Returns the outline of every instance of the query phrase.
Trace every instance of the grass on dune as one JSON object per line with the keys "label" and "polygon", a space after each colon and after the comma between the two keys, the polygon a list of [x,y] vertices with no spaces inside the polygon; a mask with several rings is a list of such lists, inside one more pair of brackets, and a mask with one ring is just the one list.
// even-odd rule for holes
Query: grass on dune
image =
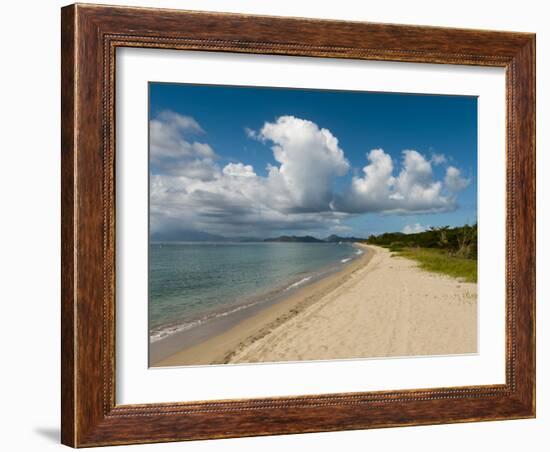
{"label": "grass on dune", "polygon": [[427,271],[445,274],[457,278],[461,279],[467,282],[477,282],[477,259],[469,259],[451,255],[447,252],[439,249],[423,248],[403,248],[390,246],[388,248],[399,256],[412,259],[418,262],[421,268]]}

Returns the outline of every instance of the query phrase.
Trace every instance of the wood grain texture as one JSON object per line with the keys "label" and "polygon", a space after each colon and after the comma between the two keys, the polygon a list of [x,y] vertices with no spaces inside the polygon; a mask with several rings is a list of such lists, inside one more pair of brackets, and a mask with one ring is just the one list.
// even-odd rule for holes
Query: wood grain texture
{"label": "wood grain texture", "polygon": [[[534,417],[535,411],[535,36],[530,34],[286,18],[73,4],[62,9],[62,443],[76,447],[337,430]],[[203,402],[119,406],[115,402],[115,183],[114,99],[116,48],[125,46],[414,62],[506,67],[507,136],[506,301],[506,385],[485,386]]]}
{"label": "wood grain texture", "polygon": [[61,106],[62,115],[61,146],[61,226],[62,230],[61,251],[62,260],[61,283],[61,300],[62,304],[61,315],[61,388],[62,392],[61,409],[63,416],[61,439],[64,444],[75,444],[74,424],[75,420],[75,411],[76,387],[74,383],[75,371],[74,353],[75,335],[75,328],[74,317],[77,311],[73,304],[76,299],[74,295],[74,253],[75,247],[74,232],[75,214],[74,201],[74,170],[73,166],[75,157],[75,92],[74,88],[75,78],[75,66],[74,51],[75,47],[74,12],[73,8],[62,9],[61,50],[62,91]]}

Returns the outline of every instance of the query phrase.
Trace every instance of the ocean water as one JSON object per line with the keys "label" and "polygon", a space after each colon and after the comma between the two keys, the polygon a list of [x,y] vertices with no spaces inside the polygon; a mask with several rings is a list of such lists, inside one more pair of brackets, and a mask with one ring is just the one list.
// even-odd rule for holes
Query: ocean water
{"label": "ocean water", "polygon": [[258,306],[340,268],[362,254],[361,250],[348,243],[248,243],[173,242],[169,243],[151,243],[149,251],[149,330],[152,343],[176,333],[200,326],[212,320],[250,308]]}

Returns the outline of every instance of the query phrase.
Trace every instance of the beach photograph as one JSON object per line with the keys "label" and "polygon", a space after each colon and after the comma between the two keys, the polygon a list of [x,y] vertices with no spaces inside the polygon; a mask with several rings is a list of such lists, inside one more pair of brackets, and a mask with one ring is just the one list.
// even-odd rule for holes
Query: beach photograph
{"label": "beach photograph", "polygon": [[478,352],[477,229],[477,96],[467,96],[164,83],[149,82],[149,133],[148,362],[150,367],[222,365],[474,354]]}

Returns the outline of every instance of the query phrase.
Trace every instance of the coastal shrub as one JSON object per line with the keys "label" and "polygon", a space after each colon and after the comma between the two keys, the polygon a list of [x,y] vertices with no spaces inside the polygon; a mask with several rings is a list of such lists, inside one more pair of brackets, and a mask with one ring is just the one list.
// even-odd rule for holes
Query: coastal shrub
{"label": "coastal shrub", "polygon": [[416,260],[424,270],[446,274],[471,282],[477,282],[477,224],[468,225],[452,228],[448,226],[434,227],[422,232],[410,234],[405,234],[400,232],[386,233],[378,235],[372,235],[367,239],[366,243],[385,247],[398,255]]}
{"label": "coastal shrub", "polygon": [[389,250],[393,252],[398,252],[402,250],[404,246],[405,245],[401,242],[392,242],[388,247]]}
{"label": "coastal shrub", "polygon": [[425,248],[407,248],[400,251],[397,255],[412,259],[418,262],[421,268],[428,271],[445,274],[462,280],[466,282],[477,282],[477,260],[451,255],[442,250]]}
{"label": "coastal shrub", "polygon": [[450,256],[454,256],[469,259],[477,259],[477,223],[472,225],[468,225],[452,228],[446,226],[434,228],[434,227],[422,232],[411,234],[405,234],[400,232],[386,233],[375,236],[371,235],[366,242],[375,245],[383,246],[393,251],[397,251],[405,247],[433,248],[445,251]]}

